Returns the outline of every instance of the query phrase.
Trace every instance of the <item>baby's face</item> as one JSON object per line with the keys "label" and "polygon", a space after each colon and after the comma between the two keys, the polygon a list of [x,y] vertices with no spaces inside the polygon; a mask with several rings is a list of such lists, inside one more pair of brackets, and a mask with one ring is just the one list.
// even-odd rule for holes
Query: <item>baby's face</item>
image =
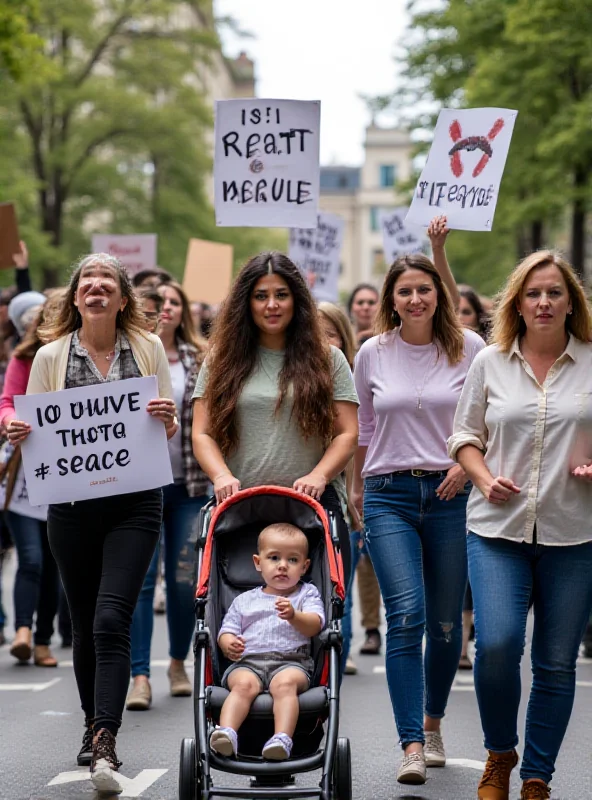
{"label": "baby's face", "polygon": [[281,592],[286,592],[295,587],[306,572],[310,564],[304,543],[300,541],[299,537],[288,536],[284,534],[271,532],[265,535],[259,554],[254,556],[255,567],[261,572],[264,581],[267,586]]}

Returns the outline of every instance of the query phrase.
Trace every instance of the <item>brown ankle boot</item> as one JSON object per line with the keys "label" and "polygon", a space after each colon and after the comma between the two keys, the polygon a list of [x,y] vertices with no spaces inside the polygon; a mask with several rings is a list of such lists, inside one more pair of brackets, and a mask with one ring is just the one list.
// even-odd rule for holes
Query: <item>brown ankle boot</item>
{"label": "brown ankle boot", "polygon": [[22,626],[18,628],[10,649],[10,654],[21,662],[26,662],[31,658],[32,650],[31,646],[32,640],[32,633],[30,628]]}
{"label": "brown ankle boot", "polygon": [[515,750],[509,752],[499,753],[489,751],[489,755],[483,775],[478,787],[478,796],[479,800],[509,800],[509,788],[511,772],[518,762],[518,756]]}
{"label": "brown ankle boot", "polygon": [[550,787],[541,779],[529,779],[523,782],[520,800],[549,800],[551,793]]}

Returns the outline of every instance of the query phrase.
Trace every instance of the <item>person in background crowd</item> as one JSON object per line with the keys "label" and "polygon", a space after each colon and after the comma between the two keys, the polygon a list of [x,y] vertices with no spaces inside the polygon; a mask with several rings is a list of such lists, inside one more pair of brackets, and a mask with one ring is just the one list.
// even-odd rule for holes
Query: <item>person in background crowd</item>
{"label": "person in background crowd", "polygon": [[[156,489],[77,502],[49,505],[48,530],[51,549],[56,558],[72,614],[75,674],[85,718],[85,729],[78,764],[91,764],[91,781],[99,792],[119,792],[123,788],[117,774],[119,767],[115,746],[129,681],[130,667],[130,628],[135,605],[158,540],[162,519],[162,489]],[[161,341],[143,330],[144,321],[125,268],[116,258],[103,253],[84,257],[74,271],[59,315],[39,332],[42,339],[50,342],[37,351],[28,384],[29,395],[151,375],[157,375],[160,398],[150,401],[145,411],[163,422],[169,439],[177,432],[177,423],[167,361]],[[14,419],[8,425],[8,437],[13,445],[21,444],[31,432],[31,425]]]}
{"label": "person in background crowd", "polygon": [[157,289],[160,285],[169,283],[173,278],[168,272],[159,267],[154,267],[141,270],[133,276],[132,283],[135,291],[138,293],[144,290]]}
{"label": "person in background crowd", "polygon": [[195,330],[201,332],[202,310],[202,303],[198,302],[192,302],[190,305],[191,313],[194,325]]}
{"label": "person in background crowd", "polygon": [[146,321],[145,328],[151,333],[155,333],[157,329],[163,304],[163,296],[155,289],[146,289],[135,293],[138,299],[139,307]]}
{"label": "person in background crowd", "polygon": [[208,355],[200,372],[194,394],[193,439],[195,455],[212,482],[218,504],[243,488],[268,484],[286,486],[316,499],[336,516],[346,584],[350,574],[350,539],[343,512],[347,505],[347,492],[342,475],[355,449],[357,438],[357,399],[350,369],[342,352],[327,343],[321,329],[318,311],[300,270],[288,257],[273,251],[254,256],[240,271],[217,318]]}
{"label": "person in background crowd", "polygon": [[[200,510],[210,498],[210,482],[193,455],[191,432],[193,392],[207,344],[196,335],[187,297],[179,284],[172,281],[158,288],[163,303],[158,332],[167,356],[176,407],[181,411],[180,428],[168,443],[174,482],[163,490],[163,540],[167,601],[166,605],[170,662],[168,673],[171,696],[176,697],[192,696],[192,686],[185,671],[184,662],[188,654],[195,625],[193,605],[194,570],[194,549],[189,540]],[[145,579],[134,614],[131,634],[132,642],[132,685],[126,704],[127,710],[149,710],[152,700],[150,677],[150,656],[153,627],[153,602],[159,563],[159,553],[157,548]]]}
{"label": "person in background crowd", "polygon": [[[56,562],[50,550],[47,534],[47,509],[32,508],[25,497],[19,503],[9,503],[5,513],[5,519],[17,549],[18,565],[14,588],[15,627],[16,634],[9,652],[21,663],[27,663],[33,654],[35,666],[56,667],[58,663],[50,649],[59,599],[59,580]],[[14,396],[25,394],[34,357],[42,344],[38,334],[39,327],[44,321],[45,296],[32,292],[27,292],[14,298],[9,307],[10,317],[22,341],[15,349],[7,368],[4,386],[0,402],[0,424],[6,428],[15,417]],[[32,648],[33,619],[36,615],[34,644]],[[30,311],[35,313],[28,326],[26,318]]]}
{"label": "person in background crowd", "polygon": [[210,305],[206,303],[201,303],[200,326],[199,330],[200,330],[202,337],[206,339],[209,338],[216,314],[214,308]]}
{"label": "person in background crowd", "polygon": [[348,313],[354,327],[355,334],[358,347],[367,339],[373,335],[373,329],[378,309],[379,293],[377,289],[370,284],[365,283],[361,283],[354,288],[348,300],[347,307]]}
{"label": "person in background crowd", "polygon": [[[358,512],[350,499],[353,477],[353,460],[346,469],[346,480],[348,492],[348,513],[350,525],[350,532],[352,567],[350,584],[347,588],[346,600],[342,624],[343,644],[341,665],[343,674],[357,674],[357,666],[349,654],[352,636],[353,582],[357,570],[358,592],[362,616],[362,624],[366,633],[366,640],[360,650],[360,654],[376,654],[380,651],[381,641],[379,628],[380,622],[380,591],[373,568],[364,543],[362,533],[363,525]],[[353,330],[346,314],[334,304],[322,302],[318,306],[321,317],[321,323],[328,341],[343,352],[352,370],[357,347]]]}
{"label": "person in background crowd", "polygon": [[[367,544],[385,603],[387,622],[387,681],[404,756],[396,777],[400,783],[423,784],[426,780],[426,767],[443,767],[447,761],[440,729],[460,655],[462,640],[462,608],[467,579],[466,544],[466,475],[447,455],[446,442],[452,430],[454,412],[470,364],[484,344],[477,334],[461,327],[455,311],[459,295],[446,259],[444,244],[448,233],[445,217],[436,217],[428,227],[435,263],[421,253],[398,258],[388,272],[382,291],[376,335],[362,346],[356,359],[354,377],[360,400],[360,440],[355,459],[354,500],[359,509],[362,501]],[[424,667],[422,648],[424,632],[427,636]]]}
{"label": "person in background crowd", "polygon": [[470,329],[476,332],[485,340],[487,340],[488,329],[489,325],[489,315],[485,310],[479,296],[470,286],[461,286],[459,289],[460,299],[458,311],[460,321],[462,326]]}
{"label": "person in background crowd", "polygon": [[470,369],[457,409],[449,450],[473,482],[467,517],[469,571],[474,596],[476,636],[475,687],[489,757],[478,790],[479,800],[509,800],[510,773],[518,761],[517,719],[521,693],[520,664],[524,650],[527,617],[531,600],[535,611],[531,653],[533,680],[527,711],[524,751],[521,768],[522,800],[547,800],[555,764],[570,718],[575,693],[576,661],[592,604],[592,532],[589,521],[592,504],[592,317],[584,292],[571,266],[552,250],[532,253],[515,268],[502,291],[493,322],[492,345],[480,353]]}

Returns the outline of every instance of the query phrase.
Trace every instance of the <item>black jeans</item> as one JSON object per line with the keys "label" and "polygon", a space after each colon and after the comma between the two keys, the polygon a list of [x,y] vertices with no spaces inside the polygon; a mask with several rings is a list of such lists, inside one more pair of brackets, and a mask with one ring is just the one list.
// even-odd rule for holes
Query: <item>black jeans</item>
{"label": "black jeans", "polygon": [[74,669],[83,711],[87,718],[95,718],[95,730],[105,728],[116,735],[120,725],[130,678],[130,628],[135,605],[160,534],[162,518],[162,490],[147,491],[69,504],[50,505],[48,517],[49,542],[59,568],[72,619]]}
{"label": "black jeans", "polygon": [[346,590],[349,585],[351,568],[351,547],[348,527],[344,518],[340,499],[334,487],[329,484],[320,499],[321,505],[328,511],[333,512],[336,517],[344,575],[344,587]]}

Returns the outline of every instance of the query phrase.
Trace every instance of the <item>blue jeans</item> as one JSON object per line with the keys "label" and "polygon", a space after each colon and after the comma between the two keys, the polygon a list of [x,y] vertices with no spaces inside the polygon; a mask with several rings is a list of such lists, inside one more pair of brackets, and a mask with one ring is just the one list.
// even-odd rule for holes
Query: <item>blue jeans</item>
{"label": "blue jeans", "polygon": [[360,556],[366,552],[366,547],[360,548],[360,542],[362,538],[362,534],[358,531],[350,531],[350,538],[351,560],[351,571],[349,583],[347,587],[343,614],[341,626],[343,641],[340,668],[340,674],[344,675],[345,664],[349,656],[353,634],[352,614],[353,608],[353,587],[356,571]]}
{"label": "blue jeans", "polygon": [[46,522],[12,512],[6,510],[5,518],[16,548],[18,559],[18,565],[14,587],[15,631],[22,627],[33,628],[33,620],[36,614],[36,619],[34,645],[49,645],[54,631],[54,619],[58,610],[59,584],[58,568],[49,547]]}
{"label": "blue jeans", "polygon": [[592,542],[575,546],[546,546],[485,537],[470,533],[468,539],[469,570],[474,602],[476,635],[475,684],[486,748],[498,752],[508,752],[518,745],[517,718],[521,692],[520,663],[524,651],[526,626],[529,604],[532,598],[534,610],[534,628],[531,651],[533,682],[527,711],[524,752],[521,768],[521,779],[538,778],[549,784],[571,714],[575,691],[576,658],[592,605]]}
{"label": "blue jeans", "polygon": [[[195,619],[193,606],[195,579],[195,552],[192,544],[188,541],[200,510],[210,499],[205,495],[193,498],[189,497],[185,484],[176,483],[163,487],[163,525],[161,538],[164,548],[165,577],[167,590],[166,612],[169,637],[169,656],[173,659],[184,660],[188,654],[195,626]],[[153,627],[153,601],[159,561],[159,547],[157,547],[144,581],[134,613],[131,631],[132,677],[139,675],[150,676],[150,658]]]}
{"label": "blue jeans", "polygon": [[[366,478],[364,489],[364,518],[368,550],[373,563],[386,610],[387,629],[386,644],[386,674],[396,723],[402,748],[414,742],[424,743],[423,711],[432,718],[442,718],[457,669],[462,645],[462,606],[467,581],[466,520],[467,487],[451,501],[441,501],[434,492],[445,476],[445,472],[418,477],[397,473]],[[428,633],[424,660],[422,654],[423,633]]]}

